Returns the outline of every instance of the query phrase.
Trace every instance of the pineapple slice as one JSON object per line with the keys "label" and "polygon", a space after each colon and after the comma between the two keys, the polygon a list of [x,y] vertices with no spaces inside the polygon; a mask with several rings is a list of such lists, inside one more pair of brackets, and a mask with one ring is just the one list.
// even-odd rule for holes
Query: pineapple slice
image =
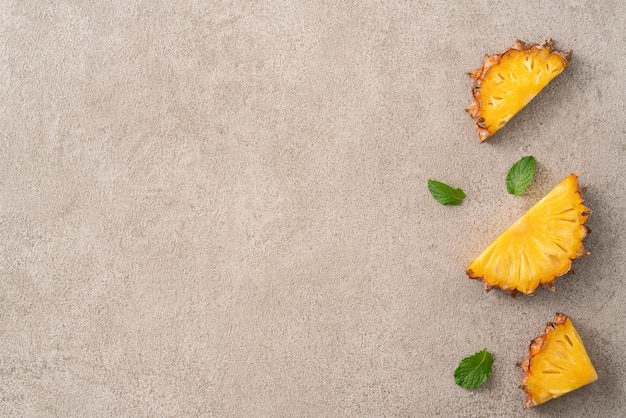
{"label": "pineapple slice", "polygon": [[519,40],[505,52],[485,57],[482,67],[470,73],[473,82],[472,89],[474,100],[466,110],[475,121],[481,143],[486,140],[509,121],[520,110],[528,103],[553,79],[557,76],[568,66],[571,56],[571,51],[556,51],[552,49],[553,41],[549,39],[538,44],[529,45]]}
{"label": "pineapple slice", "polygon": [[521,364],[524,375],[521,387],[527,395],[525,409],[541,404],[579,388],[597,380],[597,375],[580,337],[569,318],[561,313],[557,313],[553,322],[548,324],[540,336],[531,341],[528,358]]}
{"label": "pineapple slice", "polygon": [[584,250],[582,242],[589,230],[584,224],[591,212],[583,203],[581,192],[578,188],[578,174],[571,174],[546,195],[494,241],[468,266],[467,275],[472,279],[482,279],[487,291],[494,287],[507,291],[514,297],[518,291],[531,296],[540,285],[549,287],[553,290],[553,282],[560,276],[570,271],[572,260],[589,254]]}

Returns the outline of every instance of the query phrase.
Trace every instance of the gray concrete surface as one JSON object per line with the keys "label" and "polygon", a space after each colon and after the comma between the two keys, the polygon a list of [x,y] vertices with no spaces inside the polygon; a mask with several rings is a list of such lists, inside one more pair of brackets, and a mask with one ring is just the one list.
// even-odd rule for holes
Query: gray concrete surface
{"label": "gray concrete surface", "polygon": [[[371,1],[224,2],[184,1],[5,1],[0,1],[0,319],[0,415],[35,417],[335,416],[502,417],[626,417],[625,238],[625,11],[623,2]],[[515,301],[500,292],[485,294],[480,283],[466,279],[463,269],[489,242],[567,174],[577,171],[588,190],[586,203],[595,211],[588,224],[594,231],[585,242],[592,256],[575,263],[576,275],[558,280],[556,294],[545,291]],[[569,68],[487,144],[479,144],[465,108],[470,102],[468,71],[478,67],[484,54],[504,49],[516,39],[539,41],[548,37],[575,54]],[[522,411],[521,373],[514,365],[526,356],[528,343],[559,310],[572,316],[599,374],[598,382],[533,410]],[[493,376],[484,387],[470,392],[454,385],[452,374],[460,358],[486,347],[495,355]],[[511,164],[524,155],[535,155],[540,167],[527,195],[516,199],[505,192],[504,177]],[[461,207],[440,207],[426,191],[428,177],[464,188],[468,197]]]}

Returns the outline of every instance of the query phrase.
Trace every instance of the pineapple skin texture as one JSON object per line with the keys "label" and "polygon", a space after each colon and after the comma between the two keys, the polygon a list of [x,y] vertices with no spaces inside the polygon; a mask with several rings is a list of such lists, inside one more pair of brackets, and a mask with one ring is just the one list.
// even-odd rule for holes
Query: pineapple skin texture
{"label": "pineapple skin texture", "polygon": [[[557,313],[553,322],[547,324],[541,335],[531,341],[528,356],[521,365],[524,376],[520,387],[526,394],[525,409],[536,406],[563,395],[597,380],[598,376],[584,347],[582,340],[574,327],[570,318],[565,314]],[[555,364],[564,357],[568,359],[568,365],[567,375],[556,373],[560,370],[550,370],[555,368]],[[570,349],[566,348],[569,343]]]}
{"label": "pineapple skin texture", "polygon": [[[554,50],[552,38],[542,42],[530,45],[518,40],[507,50],[493,55],[486,55],[482,66],[468,74],[472,79],[472,87],[473,101],[465,111],[475,120],[475,128],[482,143],[489,138],[530,101],[554,78],[560,74],[570,63],[572,51],[564,51]],[[508,99],[508,111],[501,115],[497,116],[491,112],[488,106],[495,105],[494,101],[502,101],[496,85],[492,84],[499,83],[498,76],[498,69],[502,63],[506,66],[513,64],[515,60],[521,61],[528,57],[537,56],[542,62],[551,63],[553,68],[548,76],[536,77],[527,84],[525,91],[518,92],[517,96]],[[508,71],[504,72],[517,78],[516,71]]]}
{"label": "pineapple skin texture", "polygon": [[482,280],[487,291],[496,288],[503,290],[514,296],[519,292],[532,296],[539,286],[545,286],[554,291],[554,281],[571,270],[572,260],[590,255],[583,247],[583,240],[590,230],[584,225],[592,211],[583,204],[581,192],[578,187],[578,174],[571,174],[562,181],[497,238],[475,259],[469,265],[466,272],[469,278]]}

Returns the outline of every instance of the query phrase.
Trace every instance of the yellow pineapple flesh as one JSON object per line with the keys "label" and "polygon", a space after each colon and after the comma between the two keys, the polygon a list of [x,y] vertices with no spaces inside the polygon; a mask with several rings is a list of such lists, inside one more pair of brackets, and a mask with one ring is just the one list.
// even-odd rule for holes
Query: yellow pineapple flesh
{"label": "yellow pineapple flesh", "polygon": [[561,313],[557,313],[553,322],[548,323],[542,334],[531,342],[528,356],[522,364],[524,375],[521,387],[526,392],[526,399],[525,408],[536,406],[563,395],[597,380],[598,376],[585,349],[582,340],[573,325],[571,319]]}
{"label": "yellow pineapple flesh", "polygon": [[570,271],[573,259],[588,255],[583,246],[583,240],[589,230],[584,224],[591,212],[583,203],[581,192],[578,188],[578,174],[571,174],[562,181],[493,242],[468,266],[467,275],[472,279],[482,279],[487,291],[493,288],[500,288],[514,296],[518,291],[531,296],[539,286],[547,286],[553,289],[553,282],[559,277]]}
{"label": "yellow pineapple flesh", "polygon": [[571,58],[571,51],[563,51],[553,50],[553,40],[549,39],[541,43],[530,45],[518,40],[515,44],[504,52],[486,56],[482,66],[469,74],[473,82],[472,89],[474,100],[466,110],[475,121],[475,127],[482,142],[486,140],[502,127],[518,112],[538,94],[543,88],[567,67]]}

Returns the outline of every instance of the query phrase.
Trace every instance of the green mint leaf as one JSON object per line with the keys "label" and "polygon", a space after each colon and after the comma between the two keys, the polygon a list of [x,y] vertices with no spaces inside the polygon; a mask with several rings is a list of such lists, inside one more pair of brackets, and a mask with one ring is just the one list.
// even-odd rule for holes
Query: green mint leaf
{"label": "green mint leaf", "polygon": [[443,183],[433,180],[428,180],[428,188],[433,198],[443,205],[460,205],[462,201],[466,196],[462,189],[455,189]]}
{"label": "green mint leaf", "polygon": [[480,386],[485,383],[492,373],[493,356],[485,349],[483,350],[463,359],[457,368],[454,373],[454,377],[456,384],[466,389],[472,389]]}
{"label": "green mint leaf", "polygon": [[506,176],[506,181],[507,191],[515,196],[519,196],[523,194],[533,179],[536,168],[536,159],[532,156],[527,156],[522,158],[513,165]]}

